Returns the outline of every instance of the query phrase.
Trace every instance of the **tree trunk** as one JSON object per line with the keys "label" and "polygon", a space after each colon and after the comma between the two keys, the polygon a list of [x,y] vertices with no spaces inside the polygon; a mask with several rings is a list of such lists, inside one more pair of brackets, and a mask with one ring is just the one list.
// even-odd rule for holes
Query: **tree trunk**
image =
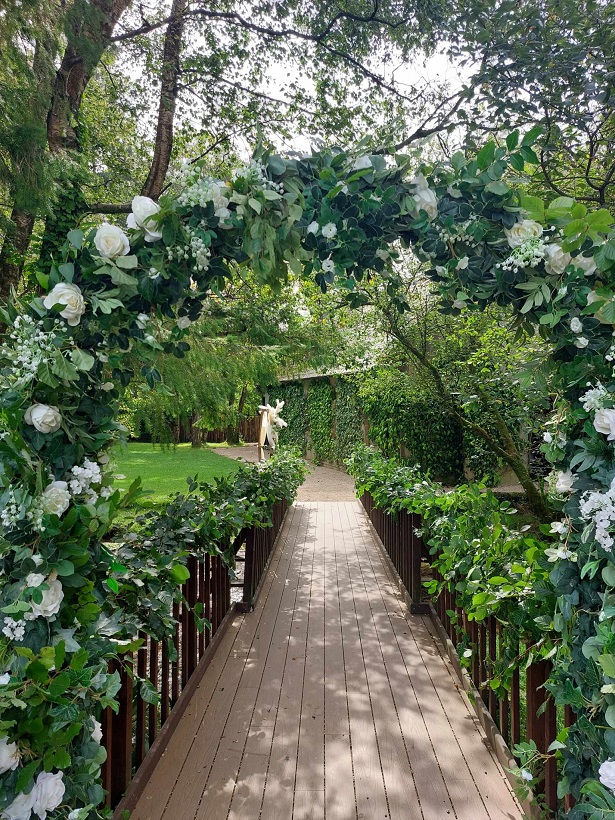
{"label": "tree trunk", "polygon": [[188,6],[188,0],[173,0],[171,15],[174,19],[168,26],[165,36],[161,77],[161,87],[158,116],[154,153],[148,176],[142,190],[142,195],[157,199],[161,194],[169,165],[173,146],[174,122],[178,93],[178,80],[180,72],[180,58],[182,46],[184,23],[183,18]]}
{"label": "tree trunk", "polygon": [[190,419],[190,434],[191,446],[194,448],[201,448],[203,441],[203,431],[195,425],[198,423],[200,416],[197,414],[193,414]]}
{"label": "tree trunk", "polygon": [[226,440],[229,445],[238,445],[240,442],[240,420],[245,404],[247,397],[247,386],[243,386],[238,405],[237,414],[237,423],[234,425],[228,425],[226,433]]}
{"label": "tree trunk", "polygon": [[18,209],[14,208],[11,214],[11,220],[14,227],[5,238],[0,255],[0,297],[4,302],[10,294],[12,288],[16,288],[20,280],[35,221],[34,215]]}

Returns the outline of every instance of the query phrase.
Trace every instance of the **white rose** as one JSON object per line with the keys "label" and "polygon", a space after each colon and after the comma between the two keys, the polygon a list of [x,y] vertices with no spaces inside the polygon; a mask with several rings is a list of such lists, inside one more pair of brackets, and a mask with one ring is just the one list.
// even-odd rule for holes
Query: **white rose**
{"label": "white rose", "polygon": [[179,329],[184,330],[190,327],[192,323],[190,319],[186,316],[180,316],[177,321],[177,325]]}
{"label": "white rose", "polygon": [[353,170],[361,170],[371,168],[373,167],[370,157],[367,155],[362,155],[356,159],[353,166]]}
{"label": "white rose", "polygon": [[460,258],[457,260],[457,269],[461,270],[466,269],[468,268],[469,260],[469,256],[465,256]]}
{"label": "white rose", "polygon": [[315,233],[317,233],[319,229],[319,225],[317,221],[312,221],[307,228],[307,233],[317,234]]}
{"label": "white rose", "polygon": [[584,271],[585,276],[590,276],[594,274],[596,270],[596,266],[595,262],[594,257],[587,257],[580,255],[572,260],[575,267],[579,268]]}
{"label": "white rose", "polygon": [[104,222],[98,229],[94,241],[95,246],[101,256],[106,259],[114,259],[121,256],[127,255],[130,251],[130,246],[129,241],[125,233],[117,226]]}
{"label": "white rose", "polygon": [[322,262],[322,269],[326,272],[331,272],[335,271],[335,264],[333,260],[331,259],[327,259]]}
{"label": "white rose", "polygon": [[582,332],[583,328],[582,323],[579,318],[575,317],[570,320],[570,328],[573,333],[578,334]]}
{"label": "white rose", "polygon": [[134,229],[142,229],[145,233],[145,242],[153,242],[160,239],[162,235],[158,225],[152,218],[156,214],[160,212],[160,206],[149,197],[141,196],[135,196],[132,201],[132,213],[128,216],[127,223],[128,227]]}
{"label": "white rose", "polygon": [[47,813],[56,809],[62,802],[65,791],[65,786],[63,782],[63,771],[54,774],[47,772],[42,772],[38,775],[34,791],[36,793],[33,806],[33,811],[41,820],[45,820]]}
{"label": "white rose", "polygon": [[603,762],[599,768],[599,780],[605,787],[615,792],[615,761],[608,760],[608,761]]}
{"label": "white rose", "polygon": [[435,191],[429,188],[425,188],[418,190],[414,197],[418,210],[422,210],[426,212],[430,220],[432,220],[438,215],[438,203]]}
{"label": "white rose", "polygon": [[560,275],[572,261],[572,257],[562,249],[561,244],[553,243],[546,246],[544,261],[546,271],[553,275]]}
{"label": "white rose", "polygon": [[44,298],[43,303],[48,310],[59,304],[64,307],[60,312],[60,316],[66,319],[69,326],[76,326],[80,323],[80,318],[85,311],[85,301],[80,290],[76,285],[69,283],[60,283],[55,285],[51,292]]}
{"label": "white rose", "polygon": [[555,488],[558,493],[567,493],[571,491],[573,486],[574,481],[574,477],[571,471],[561,472],[561,471],[557,474],[557,478]]}
{"label": "white rose", "polygon": [[337,233],[337,226],[333,223],[328,223],[323,226],[322,230],[322,234],[325,238],[330,239],[334,237]]}
{"label": "white rose", "polygon": [[586,337],[582,336],[580,336],[575,340],[574,344],[577,348],[582,349],[588,346],[589,342],[589,341]]}
{"label": "white rose", "polygon": [[49,588],[42,592],[42,600],[40,605],[31,600],[31,611],[24,614],[25,620],[34,620],[39,617],[43,617],[50,620],[55,620],[55,617],[59,611],[61,603],[64,597],[64,593],[60,581],[50,575],[47,581]]}
{"label": "white rose", "polygon": [[43,583],[45,579],[44,575],[40,573],[29,573],[25,580],[26,587],[33,588],[39,587]]}
{"label": "white rose", "polygon": [[516,248],[521,246],[529,240],[539,238],[543,233],[543,227],[537,222],[533,220],[525,219],[520,222],[516,223],[511,229],[504,229],[510,248]]}
{"label": "white rose", "polygon": [[52,481],[45,489],[42,495],[42,507],[44,512],[61,516],[68,508],[71,498],[67,482],[63,481]]}
{"label": "white rose", "polygon": [[59,409],[55,406],[51,406],[43,404],[34,404],[27,409],[25,413],[24,419],[26,423],[35,427],[35,429],[42,433],[51,433],[56,431],[60,428],[62,419]]}
{"label": "white rose", "polygon": [[20,755],[16,743],[9,743],[5,737],[0,737],[0,775],[16,769],[20,762]]}
{"label": "white rose", "polygon": [[597,432],[607,435],[607,440],[611,441],[615,441],[615,409],[599,409],[595,411],[594,426]]}
{"label": "white rose", "polygon": [[37,790],[36,785],[29,794],[19,793],[8,807],[2,810],[2,820],[30,820],[31,814],[36,796]]}
{"label": "white rose", "polygon": [[102,739],[102,725],[98,720],[94,719],[94,728],[91,734],[93,740],[97,743],[101,743]]}
{"label": "white rose", "polygon": [[543,441],[548,444],[551,444],[553,440],[552,434],[546,431],[543,435]]}

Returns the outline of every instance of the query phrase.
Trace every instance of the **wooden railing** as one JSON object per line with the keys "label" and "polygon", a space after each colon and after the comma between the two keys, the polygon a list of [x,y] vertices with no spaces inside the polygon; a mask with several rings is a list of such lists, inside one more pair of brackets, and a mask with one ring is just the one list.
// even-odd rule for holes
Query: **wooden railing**
{"label": "wooden railing", "polygon": [[[183,602],[174,602],[172,612],[175,628],[171,641],[158,641],[141,633],[142,644],[138,651],[111,664],[111,669],[120,673],[119,712],[107,708],[103,714],[103,743],[107,752],[107,760],[103,767],[103,787],[106,791],[106,805],[112,808],[117,807],[116,816],[134,807],[137,797],[167,745],[168,741],[222,636],[237,611],[250,612],[257,597],[287,509],[287,502],[277,502],[272,511],[273,527],[242,529],[231,548],[245,564],[244,578],[238,583],[232,583],[228,566],[221,557],[206,555],[201,559],[190,555],[187,566],[191,576],[182,587]],[[232,601],[231,590],[233,586],[242,588],[241,601]],[[211,627],[198,628],[198,618],[209,620]]]}
{"label": "wooden railing", "polygon": [[[541,753],[545,754],[561,729],[572,725],[576,717],[571,709],[557,707],[544,686],[551,672],[550,661],[540,659],[513,671],[510,692],[500,699],[489,684],[492,671],[499,663],[504,652],[503,625],[492,615],[483,622],[469,621],[467,615],[459,605],[455,593],[445,584],[442,576],[432,567],[432,577],[444,584],[442,590],[430,610],[443,639],[447,642],[451,659],[460,677],[464,675],[456,649],[462,642],[472,649],[470,668],[465,669],[477,695],[477,710],[488,735],[499,734],[502,738],[496,749],[504,766],[510,764],[511,754],[509,749],[522,742],[533,740]],[[372,497],[366,493],[361,501],[401,581],[408,592],[411,612],[423,612],[418,589],[421,556],[425,557],[424,547],[414,531],[422,526],[420,516],[400,513],[396,518],[375,507]],[[544,779],[533,788],[548,810],[554,813],[560,809],[569,810],[573,804],[572,798],[559,799],[557,795],[558,771],[556,758],[549,756],[544,765]],[[530,646],[519,645],[517,652],[529,655]]]}
{"label": "wooden railing", "polygon": [[375,506],[371,494],[366,492],[361,497],[361,502],[398,576],[409,599],[409,607],[412,614],[427,613],[430,607],[422,599],[421,559],[426,552],[421,538],[415,531],[420,528],[420,516],[403,511],[393,516]]}

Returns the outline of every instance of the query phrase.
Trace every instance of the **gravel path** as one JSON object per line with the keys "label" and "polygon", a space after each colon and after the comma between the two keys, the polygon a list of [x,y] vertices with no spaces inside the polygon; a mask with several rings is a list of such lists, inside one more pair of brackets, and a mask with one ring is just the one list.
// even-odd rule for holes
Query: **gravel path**
{"label": "gravel path", "polygon": [[[349,501],[355,499],[354,484],[353,479],[343,471],[330,465],[319,465],[309,464],[310,471],[303,485],[298,490],[298,501]],[[231,458],[252,462],[257,462],[257,444],[248,444],[243,446],[231,447],[216,447],[215,452]]]}

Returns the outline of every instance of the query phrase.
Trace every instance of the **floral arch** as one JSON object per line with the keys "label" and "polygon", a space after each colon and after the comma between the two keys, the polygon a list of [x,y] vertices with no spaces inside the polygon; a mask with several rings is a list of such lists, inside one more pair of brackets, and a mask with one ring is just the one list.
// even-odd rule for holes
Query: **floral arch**
{"label": "floral arch", "polygon": [[[501,147],[490,141],[471,159],[458,152],[450,160],[410,173],[411,159],[326,151],[299,160],[263,152],[224,183],[204,175],[199,165],[185,166],[179,194],[156,203],[136,196],[126,230],[106,223],[85,235],[80,229],[69,232],[63,258],[40,283],[47,295],[7,306],[1,313],[10,330],[2,351],[2,393],[0,397],[0,498],[2,578],[0,592],[0,812],[2,818],[63,817],[79,820],[100,815],[99,769],[104,757],[97,717],[118,691],[115,677],[107,674],[106,657],[118,649],[106,638],[113,557],[100,543],[121,500],[106,469],[108,447],[121,435],[116,418],[121,388],[131,381],[135,359],[151,387],[161,379],[152,362],[157,351],[183,356],[188,347],[185,339],[211,289],[237,266],[249,265],[261,281],[275,286],[291,271],[314,277],[323,289],[336,282],[348,288],[350,304],[361,304],[353,285],[365,275],[379,275],[396,295],[395,246],[400,240],[428,265],[446,311],[483,307],[493,301],[513,308],[519,325],[531,333],[537,330],[552,344],[558,391],[556,415],[545,437],[545,451],[557,470],[560,515],[552,530],[561,541],[560,559],[550,573],[557,598],[551,626],[560,636],[549,690],[582,716],[565,741],[565,773],[574,794],[592,777],[615,750],[615,557],[611,530],[615,522],[615,381],[613,377],[615,305],[615,237],[611,215],[562,197],[548,204],[522,192],[524,166],[537,163],[530,132],[523,140],[515,132]],[[70,713],[62,714],[54,703],[68,691],[72,697]],[[168,319],[171,329],[156,337],[152,318]]]}

